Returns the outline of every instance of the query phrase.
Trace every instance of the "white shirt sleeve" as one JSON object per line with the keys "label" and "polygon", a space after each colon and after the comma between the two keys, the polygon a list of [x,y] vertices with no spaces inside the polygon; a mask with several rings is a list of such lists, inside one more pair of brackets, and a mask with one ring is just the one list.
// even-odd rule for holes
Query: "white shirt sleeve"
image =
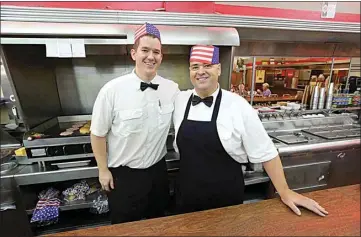
{"label": "white shirt sleeve", "polygon": [[180,92],[178,84],[176,84],[176,89],[174,94],[172,98],[172,100],[175,106],[175,103],[176,99]]}
{"label": "white shirt sleeve", "polygon": [[255,163],[260,163],[268,161],[274,158],[279,154],[271,139],[268,135],[264,127],[257,114],[257,111],[253,109],[251,105],[248,104],[248,102],[243,102],[246,104],[242,107],[242,111],[240,111],[243,121],[242,143],[247,155],[250,162]]}
{"label": "white shirt sleeve", "polygon": [[105,137],[110,129],[112,124],[113,116],[113,107],[111,101],[109,101],[108,95],[105,89],[103,88],[102,88],[99,93],[94,104],[93,109],[91,125],[90,129],[92,134],[101,137]]}

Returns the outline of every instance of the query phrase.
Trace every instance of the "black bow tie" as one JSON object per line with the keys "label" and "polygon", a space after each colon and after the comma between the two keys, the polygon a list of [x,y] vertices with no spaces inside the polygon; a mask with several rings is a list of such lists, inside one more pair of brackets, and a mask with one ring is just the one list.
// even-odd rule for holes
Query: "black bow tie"
{"label": "black bow tie", "polygon": [[143,92],[145,90],[149,87],[155,90],[157,90],[159,85],[160,84],[156,84],[148,83],[150,84],[142,82],[141,81],[140,88]]}
{"label": "black bow tie", "polygon": [[202,99],[199,97],[195,95],[193,95],[192,101],[192,105],[194,106],[200,103],[201,102],[203,102],[206,106],[211,107],[211,106],[213,102],[213,96],[210,96]]}

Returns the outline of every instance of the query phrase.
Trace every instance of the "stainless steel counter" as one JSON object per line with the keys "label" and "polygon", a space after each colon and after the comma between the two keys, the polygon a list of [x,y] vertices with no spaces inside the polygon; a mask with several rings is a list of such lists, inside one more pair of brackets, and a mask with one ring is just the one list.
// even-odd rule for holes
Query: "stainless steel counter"
{"label": "stainless steel counter", "polygon": [[[24,185],[71,180],[98,177],[98,170],[96,166],[79,167],[63,169],[56,169],[47,167],[43,167],[37,163],[29,165],[20,165],[6,174],[2,175],[1,178],[9,178],[14,177],[18,185]],[[273,139],[278,150],[281,156],[293,153],[308,151],[312,151],[312,152],[325,150],[326,151],[341,149],[346,149],[360,146],[360,139],[358,138],[351,139],[329,140],[319,138],[317,139],[311,140],[306,144],[300,144],[288,145]],[[179,155],[174,152],[168,152],[166,157],[168,172],[179,171]],[[245,179],[246,185],[262,182],[267,182],[269,179],[266,174],[257,172],[246,175]]]}
{"label": "stainless steel counter", "polygon": [[27,166],[25,165],[18,165],[18,166],[11,170],[10,170],[7,172],[3,174],[1,174],[1,177],[0,175],[1,179],[3,179],[12,178],[17,174],[23,169]]}
{"label": "stainless steel counter", "polygon": [[276,145],[278,149],[280,155],[287,155],[293,153],[298,153],[308,151],[316,152],[317,151],[325,151],[341,149],[350,148],[360,147],[360,138],[357,138],[353,139],[348,139],[336,140],[330,141],[324,140],[320,142],[313,142],[306,144],[284,145],[286,144]]}
{"label": "stainless steel counter", "polygon": [[14,175],[14,177],[18,185],[25,185],[41,183],[56,182],[70,180],[83,179],[87,178],[98,177],[98,170],[96,166],[90,167],[80,167],[74,168],[60,169],[56,170],[45,167],[40,166],[37,164],[33,164],[31,165],[22,165],[22,169]]}
{"label": "stainless steel counter", "polygon": [[[305,129],[319,126],[324,124],[323,122],[327,119],[321,118],[312,120],[308,119],[303,120],[271,121],[263,123],[266,129],[279,152],[281,157],[291,154],[307,152],[329,151],[356,148],[360,147],[360,137],[331,139],[326,139],[301,131]],[[57,169],[41,166],[37,163],[29,165],[20,165],[15,169],[0,178],[9,177],[14,177],[18,185],[24,185],[80,179],[98,177],[98,170],[96,166],[79,167],[62,169]],[[246,185],[270,181],[265,173],[259,172],[252,172],[245,175],[245,181]],[[169,151],[166,156],[167,168],[170,173],[179,171],[179,154]],[[328,118],[327,124],[332,124],[332,122],[338,125],[352,124],[352,118],[342,116],[337,118]],[[279,138],[283,136],[302,136],[299,138],[308,138],[302,143],[288,144]]]}
{"label": "stainless steel counter", "polygon": [[[88,167],[81,167],[64,169],[60,169],[56,170],[45,167],[40,166],[37,164],[30,165],[20,165],[7,176],[14,177],[18,185],[25,185],[41,183],[56,182],[71,180],[82,179],[89,178],[98,177],[98,170],[96,166]],[[252,172],[245,174],[245,184],[249,185],[257,183],[270,181],[267,175],[261,172]],[[172,165],[174,162],[179,161],[179,157],[173,153],[171,156],[174,159],[167,159],[168,172],[172,172],[179,169],[177,164],[177,168],[173,168]]]}

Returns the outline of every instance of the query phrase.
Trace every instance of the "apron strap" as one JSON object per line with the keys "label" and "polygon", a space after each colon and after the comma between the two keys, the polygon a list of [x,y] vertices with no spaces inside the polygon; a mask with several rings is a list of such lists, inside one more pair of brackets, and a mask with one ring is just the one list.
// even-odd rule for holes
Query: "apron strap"
{"label": "apron strap", "polygon": [[219,92],[216,99],[213,112],[212,115],[212,117],[211,122],[215,124],[216,124],[216,121],[218,116],[220,105],[221,100],[222,96],[222,90],[223,89],[219,88]]}
{"label": "apron strap", "polygon": [[[223,89],[219,88],[219,92],[215,101],[215,103],[214,110],[213,110],[211,122],[215,124],[218,116],[220,105],[221,100],[222,96],[222,90]],[[188,118],[190,108],[192,99],[193,98],[193,94],[192,94],[189,99],[187,104],[186,109],[185,111],[183,120],[187,120]]]}
{"label": "apron strap", "polygon": [[188,101],[184,115],[184,116],[183,120],[187,120],[188,118],[188,116],[190,108],[191,103],[193,96],[193,95],[192,93]]}

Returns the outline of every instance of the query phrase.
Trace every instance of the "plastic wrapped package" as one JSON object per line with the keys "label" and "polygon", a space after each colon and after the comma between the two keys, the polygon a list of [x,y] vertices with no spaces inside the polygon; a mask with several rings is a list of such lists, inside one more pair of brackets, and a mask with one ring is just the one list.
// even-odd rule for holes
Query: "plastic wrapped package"
{"label": "plastic wrapped package", "polygon": [[53,188],[50,188],[46,190],[41,191],[39,195],[39,201],[38,201],[34,211],[30,222],[35,223],[39,226],[41,226],[50,225],[58,222],[59,212],[60,200],[58,199],[59,191]]}
{"label": "plastic wrapped package", "polygon": [[86,194],[87,195],[89,195],[99,191],[100,189],[101,191],[101,187],[98,181],[89,182],[88,180],[89,188],[89,189]]}
{"label": "plastic wrapped package", "polygon": [[83,180],[80,182],[75,184],[69,188],[63,191],[62,193],[64,197],[64,201],[69,202],[77,200],[85,200],[87,194],[90,189],[89,185],[88,184],[85,180]]}
{"label": "plastic wrapped package", "polygon": [[105,193],[101,191],[98,191],[98,195],[96,199],[96,200],[93,201],[93,204],[91,208],[90,207],[90,211],[91,213],[100,214],[106,213],[109,211],[108,200],[108,199]]}

